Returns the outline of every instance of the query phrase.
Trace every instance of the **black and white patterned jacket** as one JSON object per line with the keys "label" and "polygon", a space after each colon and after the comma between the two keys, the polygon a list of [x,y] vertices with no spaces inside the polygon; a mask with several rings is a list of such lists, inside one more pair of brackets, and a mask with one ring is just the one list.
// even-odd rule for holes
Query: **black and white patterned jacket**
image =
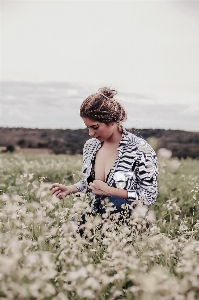
{"label": "black and white patterned jacket", "polygon": [[[110,186],[117,188],[122,188],[128,191],[128,201],[142,200],[144,204],[149,205],[153,204],[156,200],[158,189],[157,183],[158,171],[158,165],[155,151],[152,148],[145,140],[129,132],[123,128],[122,138],[117,149],[119,154],[106,179],[106,183]],[[87,189],[88,185],[87,179],[89,178],[91,171],[92,165],[96,155],[96,153],[102,146],[101,142],[94,138],[90,138],[85,144],[83,150],[83,163],[82,168],[83,178],[78,183],[74,184],[80,192]],[[93,202],[99,198],[99,196],[95,195],[89,190]]]}

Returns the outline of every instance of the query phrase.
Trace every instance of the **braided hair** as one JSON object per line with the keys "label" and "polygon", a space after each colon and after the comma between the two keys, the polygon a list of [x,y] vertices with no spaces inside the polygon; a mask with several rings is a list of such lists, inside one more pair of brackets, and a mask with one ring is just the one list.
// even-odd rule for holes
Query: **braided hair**
{"label": "braided hair", "polygon": [[107,87],[103,87],[98,90],[98,93],[93,94],[89,96],[85,99],[81,105],[80,110],[80,116],[83,118],[87,118],[107,124],[114,122],[118,123],[118,125],[119,125],[127,119],[127,115],[123,107],[118,101],[114,99],[114,97],[117,93],[116,91],[111,89]]}

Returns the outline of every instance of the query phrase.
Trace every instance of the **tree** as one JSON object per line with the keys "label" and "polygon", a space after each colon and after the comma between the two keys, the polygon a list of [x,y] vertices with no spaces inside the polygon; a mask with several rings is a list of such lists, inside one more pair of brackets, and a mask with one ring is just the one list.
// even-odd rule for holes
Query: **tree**
{"label": "tree", "polygon": [[12,145],[8,145],[5,151],[5,152],[9,152],[13,153],[15,151],[15,147]]}

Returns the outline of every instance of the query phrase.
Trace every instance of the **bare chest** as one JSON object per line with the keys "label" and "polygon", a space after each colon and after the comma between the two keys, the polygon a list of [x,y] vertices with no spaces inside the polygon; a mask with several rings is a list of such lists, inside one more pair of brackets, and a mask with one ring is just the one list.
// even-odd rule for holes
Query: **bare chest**
{"label": "bare chest", "polygon": [[115,147],[109,148],[108,149],[104,147],[105,148],[101,147],[96,154],[94,170],[95,170],[95,179],[105,181],[109,173],[115,162],[118,155],[118,152],[116,148]]}

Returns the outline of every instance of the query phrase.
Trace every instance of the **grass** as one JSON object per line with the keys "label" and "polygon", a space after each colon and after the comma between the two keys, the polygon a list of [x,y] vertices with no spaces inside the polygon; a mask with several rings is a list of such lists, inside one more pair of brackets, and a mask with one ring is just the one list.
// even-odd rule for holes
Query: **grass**
{"label": "grass", "polygon": [[156,202],[151,208],[151,225],[147,230],[145,220],[138,216],[127,221],[123,225],[109,219],[103,224],[101,229],[97,231],[96,226],[102,223],[99,216],[88,218],[85,231],[88,237],[81,238],[77,232],[77,225],[82,213],[89,207],[89,197],[84,194],[67,196],[63,201],[51,196],[48,190],[49,183],[58,182],[67,185],[78,181],[81,177],[81,156],[55,155],[0,154],[0,187],[1,191],[0,202],[0,299],[119,299],[199,299],[199,252],[198,231],[199,227],[198,192],[199,177],[198,173],[199,161],[189,160],[165,160],[159,161],[159,194]]}

